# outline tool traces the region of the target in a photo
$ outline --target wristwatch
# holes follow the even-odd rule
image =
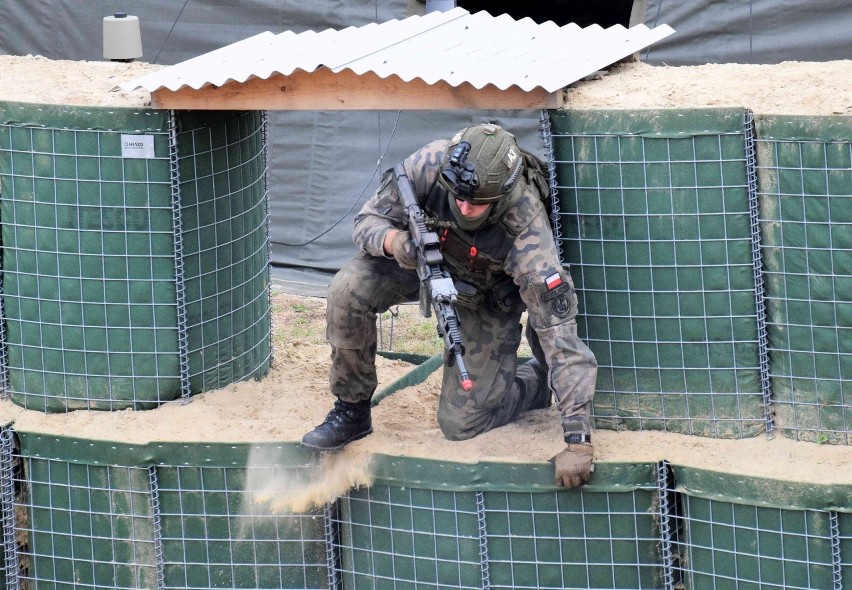
[[[574,433],[565,435],[564,439],[567,444],[591,443],[591,438],[590,434],[583,434]]]

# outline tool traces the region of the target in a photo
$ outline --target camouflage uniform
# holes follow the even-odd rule
[[[569,273],[559,265],[558,252],[543,202],[548,190],[538,162],[527,154],[525,172],[502,207],[492,206],[484,223],[469,231],[459,227],[450,210],[447,191],[437,182],[449,141],[439,140],[426,145],[403,162],[420,204],[440,236],[445,265],[459,289],[458,315],[463,342],[466,347],[465,362],[475,387],[469,392],[462,390],[456,367],[445,367],[437,421],[446,437],[452,440],[467,439],[513,420],[521,411],[549,404],[551,392],[555,394],[565,433],[590,433],[590,413],[597,367],[593,354],[576,334],[577,299]],[[354,242],[363,250],[336,275],[329,288],[327,337],[332,348],[331,390],[341,401],[354,402],[369,400],[376,388],[376,315],[399,303],[417,300],[420,286],[416,271],[404,269],[383,250],[384,239],[391,229],[406,230],[405,217],[394,175],[388,171],[375,195],[367,202],[355,219]],[[527,337],[536,358],[544,369],[540,373],[529,363],[517,366],[517,351],[522,337],[521,313],[528,311]]]

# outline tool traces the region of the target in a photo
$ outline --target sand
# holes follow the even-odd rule
[[[640,62],[621,63],[598,79],[577,82],[566,91],[566,107],[584,109],[604,108],[631,109],[747,107],[760,114],[817,115],[852,115],[852,59],[824,62],[785,62],[773,65],[733,64],[711,64],[700,66],[653,66]],[[51,60],[37,56],[16,56],[0,55],[0,100],[53,104],[143,107],[150,104],[150,96],[145,91],[123,92],[117,86],[166,67],[138,62],[86,62]]]

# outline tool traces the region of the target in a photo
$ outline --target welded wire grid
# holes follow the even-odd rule
[[[6,587],[64,587],[118,589],[143,588],[205,589],[212,588],[285,588],[308,589],[329,587],[327,544],[322,531],[326,521],[321,510],[294,514],[275,506],[274,499],[293,491],[292,484],[299,476],[276,467],[147,467],[96,466],[14,455],[25,467],[9,481],[15,492],[8,505],[16,517],[6,557],[13,556],[21,566],[8,574]],[[255,471],[253,481],[278,481],[277,487],[264,487],[262,492],[274,501],[261,503],[248,483],[250,469]]]
[[[487,493],[485,506],[487,527],[491,588],[574,588],[578,589],[629,588],[661,588],[659,547],[660,539],[656,524],[660,516],[654,512],[654,492],[638,490],[630,492],[542,493]]]
[[[291,462],[286,451],[274,462],[234,460],[234,466],[162,465],[143,467],[86,464],[29,456],[20,452],[8,428],[0,435],[0,464],[7,588],[39,587],[200,589],[205,588],[367,588],[426,589],[430,588],[597,589],[757,588],[842,590],[852,574],[852,515],[846,512],[788,509],[732,501],[723,483],[708,495],[683,489],[668,463],[659,463],[656,485],[621,491],[590,490],[549,492],[453,491],[380,484],[353,490],[323,507],[297,508],[290,504],[313,474],[314,464]],[[197,449],[185,449],[198,460]]]
[[[164,588],[185,589],[229,588],[327,588],[329,579],[323,512],[321,508],[300,512],[290,512],[282,500],[293,494],[304,479],[299,468],[281,468],[269,465],[243,467],[159,466],[157,472],[159,489],[155,492],[159,503],[162,532]]]
[[[177,363],[172,360],[178,350],[175,323],[173,235],[167,135],[154,132],[155,158],[121,158],[121,133],[95,130],[0,126],[0,155],[2,176],[3,282],[9,388],[14,398],[27,407],[51,411],[82,408],[115,409],[157,400],[161,392],[173,392],[179,377]]]
[[[345,588],[618,588],[660,588],[658,549],[660,539],[654,522],[660,517],[653,512],[653,492],[639,491],[624,493],[549,493],[459,492],[374,485],[367,489],[354,491],[339,500],[341,578]]]
[[[264,117],[261,112],[251,111],[233,115],[223,121],[209,120],[187,123],[177,137],[180,154],[180,176],[181,214],[191,389],[195,392],[210,390],[251,377],[258,378],[266,374],[271,356],[271,336],[269,256]]]
[[[767,435],[774,438],[775,421],[769,365],[765,279],[763,274],[762,239],[760,223],[757,172],[756,135],[754,114],[747,110],[745,122],[746,128],[745,148],[751,229],[755,297],[756,321],[760,370],[760,381],[764,419]]]
[[[441,588],[482,589],[482,571],[477,507],[474,494],[378,485],[353,491],[341,498],[339,511],[341,580],[344,588]]]
[[[157,566],[147,469],[116,466],[99,467],[53,460],[21,457],[24,469],[14,477],[17,551],[20,566],[19,579],[20,587],[61,587],[130,589],[143,587],[156,588]]]
[[[674,541],[675,550],[683,556],[682,563],[683,588],[713,588],[717,590],[751,588],[797,590],[816,589],[842,589],[840,542],[837,513],[807,510],[790,510],[768,507],[745,505],[678,494],[678,500],[682,508],[682,516],[673,518],[682,535]]]
[[[0,522],[3,543],[2,560],[2,578],[6,589],[16,588],[18,584],[18,570],[19,564],[16,535],[17,528],[17,518],[15,508],[15,486],[14,482],[15,468],[19,463],[14,460],[15,445],[13,432],[8,428],[2,428],[0,432],[0,514],[2,518]]]
[[[678,137],[626,135],[554,134],[554,154],[560,181],[563,260],[570,265],[580,299],[579,329],[598,359],[599,369],[594,411],[598,427],[660,430],[724,438],[752,437],[764,429],[754,278],[754,256],[744,131]]]
[[[837,512],[836,517],[837,528],[836,537],[836,543],[833,543],[832,551],[834,555],[834,561],[836,565],[834,588],[843,588],[843,580],[846,580],[847,586],[852,578],[852,513],[846,512]]]
[[[784,433],[796,439],[839,444],[851,444],[852,416],[852,143],[847,141],[785,140],[765,138],[758,141],[758,169],[761,221],[764,243],[764,273],[766,278],[770,371],[777,423]]]
[[[191,394],[191,389],[189,377],[188,331],[187,326],[186,293],[186,285],[184,267],[183,235],[182,226],[180,182],[180,170],[178,156],[179,149],[177,138],[177,119],[175,111],[169,111],[169,153],[173,230],[174,262],[176,322],[178,338],[178,354],[180,378],[180,395],[185,401]]]
[[[154,138],[154,158],[122,157],[122,132],[7,125],[0,127],[0,159],[3,188],[3,303],[7,392],[28,408],[47,410],[143,408],[265,374],[271,353],[268,234],[262,113],[252,112],[208,117],[188,115],[189,123],[172,113],[169,131],[144,133]]]

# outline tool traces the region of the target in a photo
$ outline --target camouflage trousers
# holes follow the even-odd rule
[[[475,388],[469,392],[462,390],[457,368],[444,365],[442,386],[437,419],[444,435],[450,440],[463,440],[510,422],[535,403],[550,397],[543,354],[533,331],[526,332],[533,351],[544,369],[543,373],[526,364],[518,365],[517,353],[522,337],[521,313],[499,312],[486,304],[475,310],[456,305],[462,338],[466,348],[464,359]],[[331,347],[330,389],[342,401],[356,402],[370,399],[378,385],[375,363],[377,347],[377,315],[398,304],[418,300],[420,284],[416,272],[400,268],[395,260],[361,253],[344,266],[333,279],[329,287],[327,305],[327,337]]]

